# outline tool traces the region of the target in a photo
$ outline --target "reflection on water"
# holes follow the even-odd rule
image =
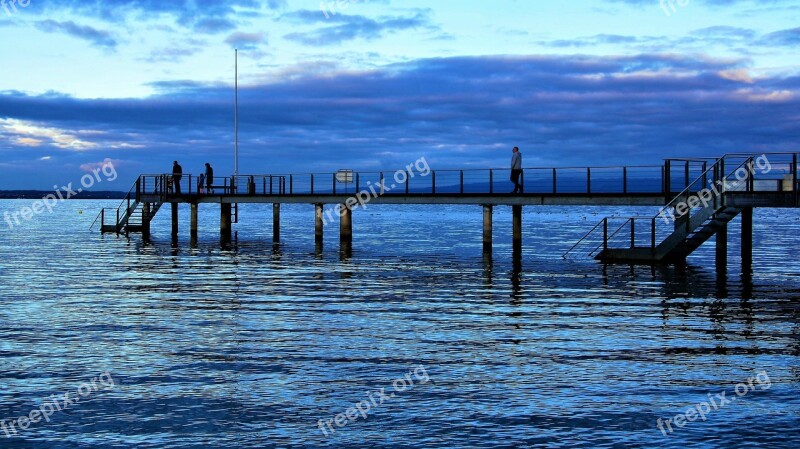
[[[512,246],[510,211],[495,207],[495,252],[482,254],[481,208],[374,207],[354,213],[355,240],[351,249],[340,251],[336,225],[326,230],[324,245],[314,242],[314,206],[283,207],[282,244],[272,245],[270,207],[242,207],[238,236],[227,249],[220,249],[217,208],[201,207],[199,239],[194,245],[187,231],[172,244],[167,214],[156,218],[151,242],[86,232],[88,215],[74,212],[100,208],[101,202],[72,202],[22,233],[0,233],[0,374],[6,386],[0,398],[0,419],[21,417],[50,395],[64,393],[108,369],[118,385],[10,439],[0,433],[0,448],[90,448],[437,447],[709,447],[794,447],[799,440],[800,270],[794,247],[783,244],[797,234],[798,220],[779,220],[769,211],[757,211],[754,275],[742,276],[733,250],[727,273],[714,271],[713,248],[703,250],[682,267],[600,265],[590,261],[562,261],[559,256],[607,210],[529,208],[524,216],[524,247],[520,253]],[[713,393],[729,390],[759,370],[767,370],[773,386],[663,437],[655,420],[674,416]],[[337,415],[420,364],[424,366],[432,382],[408,390],[326,438],[317,422]]]

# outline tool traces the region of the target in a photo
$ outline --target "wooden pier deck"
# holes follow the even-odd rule
[[[178,235],[178,206],[187,203],[192,209],[190,232],[194,241],[197,234],[197,210],[200,205],[214,204],[220,206],[220,233],[222,244],[230,243],[232,225],[239,221],[238,205],[249,203],[273,204],[274,241],[280,241],[280,205],[285,204],[308,204],[314,206],[317,243],[323,242],[324,204],[335,204],[340,226],[340,241],[343,246],[351,246],[353,210],[364,204],[446,204],[483,206],[484,250],[492,251],[492,215],[494,206],[511,206],[513,217],[513,240],[515,249],[522,249],[522,207],[527,206],[663,206],[661,213],[651,217],[606,217],[586,234],[565,256],[586,255],[608,263],[679,263],[711,237],[716,235],[718,260],[727,252],[727,223],[741,213],[744,225],[752,227],[752,210],[756,207],[799,208],[798,153],[753,153],[749,154],[730,154],[714,158],[671,158],[658,165],[603,167],[526,168],[523,176],[524,194],[511,194],[510,169],[465,170],[434,170],[422,159],[398,171],[364,172],[341,170],[331,173],[246,175],[215,178],[212,190],[199,185],[195,176],[186,173],[179,179],[181,194],[176,193],[172,174],[141,175],[117,209],[103,210],[98,218],[102,232],[128,233],[141,232],[148,239],[152,218],[167,203],[171,208],[173,237]],[[744,254],[752,251],[752,240],[743,239]],[[743,237],[752,236],[752,229],[743,229]]]

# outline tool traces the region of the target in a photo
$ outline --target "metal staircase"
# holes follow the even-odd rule
[[[756,193],[755,185],[756,155],[727,155],[718,159],[701,173],[653,217],[607,217],[595,226],[565,254],[565,258],[578,254],[584,254],[606,263],[671,263],[685,261],[688,256],[722,229],[744,209],[728,202],[730,193]],[[672,172],[666,170],[668,180]]]
[[[163,201],[148,203],[143,203],[139,201],[141,194],[141,177],[134,184],[116,209],[105,208],[101,210],[98,216],[90,228],[91,231],[99,221],[101,233],[113,233],[122,234],[142,232],[147,224],[152,220],[160,208],[165,202]],[[106,224],[106,219],[107,211],[114,211],[114,221],[110,224]]]

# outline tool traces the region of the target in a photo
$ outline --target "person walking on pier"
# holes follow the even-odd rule
[[[174,190],[177,195],[181,195],[181,184],[180,184],[182,176],[182,168],[179,164],[178,161],[174,161],[173,168],[173,172],[172,178]]]
[[[206,192],[209,193],[213,193],[213,186],[212,188],[214,174],[213,169],[209,163],[205,163],[205,172]]]
[[[523,193],[523,184],[520,183],[520,178],[523,174],[522,165],[522,155],[519,151],[519,147],[514,147],[511,162],[511,173],[510,180],[514,183],[515,189],[511,192],[512,194]]]

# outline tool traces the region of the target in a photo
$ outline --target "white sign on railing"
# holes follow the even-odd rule
[[[343,169],[336,172],[336,178],[337,182],[346,184],[353,182],[354,178],[353,170]]]

